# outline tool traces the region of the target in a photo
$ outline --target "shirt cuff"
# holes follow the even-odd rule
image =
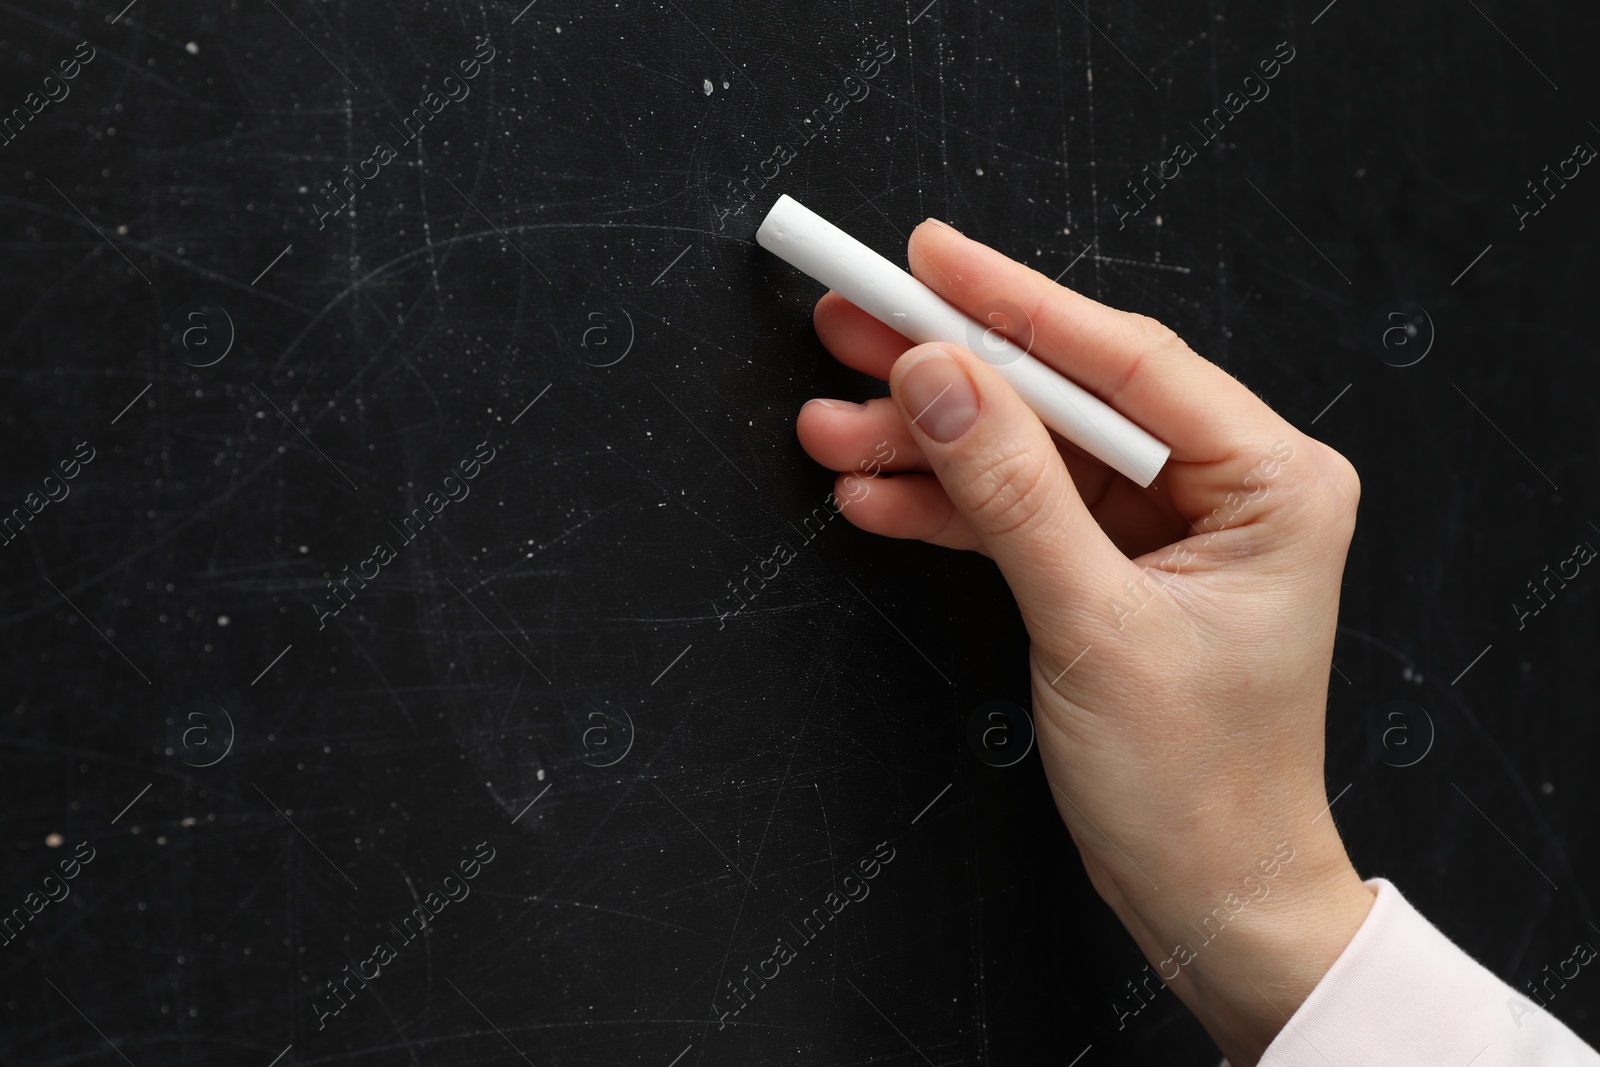
[[[1365,1067],[1518,1067],[1537,1062],[1541,1067],[1600,1066],[1600,1055],[1528,996],[1520,994],[1466,954],[1414,908],[1388,879],[1373,878],[1364,883],[1375,891],[1376,900],[1354,938],[1265,1052],[1257,1067],[1326,1067],[1330,1064],[1361,1064]],[[1594,950],[1582,941],[1564,963],[1594,960]]]

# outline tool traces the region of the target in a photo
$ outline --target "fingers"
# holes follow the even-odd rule
[[[814,310],[814,326],[819,338],[841,363],[861,372],[887,381],[893,362],[914,343],[858,307],[836,292],[830,290],[820,298]]]
[[[841,513],[854,525],[868,532],[895,538],[921,540],[948,548],[977,551],[989,554],[983,542],[952,503],[938,479],[929,474],[908,473],[868,480],[858,473],[840,474],[835,483],[835,498],[841,503]]]
[[[871,470],[874,465],[888,471],[927,471],[931,469],[892,399],[884,396],[859,405],[846,401],[814,398],[802,406],[797,422],[797,435],[806,452],[820,464],[836,471]]]
[[[892,399],[884,396],[858,406],[846,401],[817,399],[802,406],[796,430],[804,448],[818,462],[837,471],[834,494],[849,522],[865,531],[894,538],[922,540],[948,548],[986,552],[980,539],[955,509],[939,481],[928,473],[928,463]],[[885,471],[896,477],[878,477]]]
[[[959,345],[923,345],[910,349],[893,365],[890,381],[892,396],[952,504],[999,565],[1029,625],[1053,628],[1080,616],[1087,605],[1098,605],[1137,570],[1107,538],[1086,508],[1048,431],[996,369]]]
[[[817,398],[802,406],[797,421],[797,436],[804,449],[816,462],[837,472],[862,472],[869,479],[881,472],[932,472],[930,463],[892,397],[881,397],[859,404],[843,400]],[[1135,557],[1186,535],[1187,524],[1178,518],[1163,494],[1142,490],[1069,444],[1059,443],[1052,433],[1052,445],[1061,449],[1070,476],[1100,527],[1124,555]],[[889,536],[923,536],[899,532]]]
[[[1285,421],[1237,380],[1190,350],[1173,332],[1147,317],[1113,309],[1063,287],[1042,274],[932,219],[918,226],[910,238],[908,253],[913,275],[944,298],[975,318],[1001,326],[1020,318],[1020,329],[1032,332],[1030,353],[1056,368],[1172,446],[1172,461],[1212,463],[1235,458],[1294,432]],[[868,335],[852,329],[847,338],[859,359],[876,360]],[[1015,310],[1009,315],[993,315],[996,305]]]

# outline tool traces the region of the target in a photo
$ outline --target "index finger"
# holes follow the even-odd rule
[[[1266,441],[1285,437],[1290,425],[1238,380],[1192,351],[1172,330],[1150,318],[1109,307],[1061,285],[1034,270],[932,218],[914,229],[907,250],[913,276],[973,318],[1021,342],[1018,324],[1010,327],[986,313],[1013,304],[1026,318],[1032,337],[1030,353],[1078,383],[1168,444],[1178,462],[1214,463],[1234,458]]]

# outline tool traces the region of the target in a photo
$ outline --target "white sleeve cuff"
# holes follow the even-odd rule
[[[1364,883],[1377,892],[1373,907],[1349,945],[1267,1049],[1258,1067],[1328,1067],[1332,1064],[1359,1064],[1370,1067],[1596,1067],[1600,1056],[1527,994],[1516,992],[1459,948],[1418,912],[1387,879],[1373,878]],[[1563,969],[1568,980],[1593,982],[1600,990],[1600,964],[1592,976],[1574,970],[1596,959],[1590,944],[1580,941],[1568,958],[1553,961],[1537,994],[1548,1004],[1560,997]]]

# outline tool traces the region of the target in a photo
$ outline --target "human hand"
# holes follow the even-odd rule
[[[840,474],[835,492],[852,524],[870,532],[981,552],[997,562],[1028,628],[1037,747],[1057,805],[1095,886],[1165,981],[1205,1025],[1234,1067],[1252,1065],[1353,937],[1374,900],[1349,861],[1330,814],[1323,776],[1325,707],[1341,575],[1355,519],[1360,483],[1348,460],[1288,424],[1249,390],[1152,319],[1102,306],[932,219],[909,239],[911,272],[941,296],[979,320],[999,301],[1021,309],[1026,321],[995,324],[1031,351],[1172,446],[1171,460],[1145,490],[1050,432],[990,364],[961,345],[913,343],[831,291],[815,307],[816,332],[842,364],[889,381],[891,396],[866,402],[813,401],[801,408],[796,431],[809,455]],[[895,451],[868,494],[854,493],[853,472],[886,439]]]

